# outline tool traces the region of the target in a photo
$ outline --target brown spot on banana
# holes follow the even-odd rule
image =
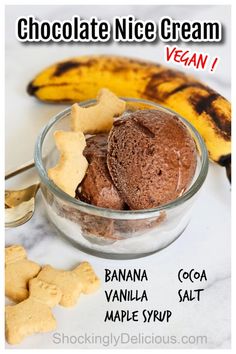
[[[82,66],[86,67],[90,67],[94,64],[95,60],[91,59],[90,59],[85,62],[82,62],[70,60],[63,62],[57,64],[54,72],[52,75],[52,77],[56,77],[61,76],[67,72],[73,69],[82,67]]]
[[[166,93],[165,98],[167,98],[177,93],[185,90],[185,89],[193,87],[206,90],[206,87],[210,93],[214,91],[205,85],[198,82],[190,81],[190,82],[180,85],[171,91]]]
[[[52,77],[59,76],[63,75],[64,74],[70,70],[78,67],[82,64],[81,63],[70,61],[66,61],[68,62],[63,62],[58,64],[55,69],[54,74],[53,72]]]
[[[178,71],[168,70],[164,69],[164,70],[158,73],[156,73],[152,74],[144,90],[144,94],[148,97],[157,99],[161,99],[161,97],[158,97],[158,87],[160,84],[176,80],[178,78],[182,80],[180,81],[188,81],[187,76],[183,73]]]
[[[227,120],[223,112],[219,113],[213,108],[212,103],[218,99],[220,97],[221,97],[218,93],[214,92],[215,93],[212,93],[207,96],[202,96],[198,94],[190,96],[189,98],[189,102],[191,103],[198,114],[202,114],[205,111],[214,122],[216,127],[216,133],[221,135],[221,137],[227,141],[230,141],[231,137],[231,122]]]

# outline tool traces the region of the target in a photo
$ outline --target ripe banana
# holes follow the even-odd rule
[[[43,101],[52,102],[77,102],[96,97],[97,93],[101,88],[106,87],[119,96],[141,98],[150,100],[172,109],[192,123],[202,136],[207,146],[210,158],[221,165],[226,166],[230,172],[231,146],[231,105],[225,98],[207,86],[190,76],[155,63],[114,56],[89,56],[85,57],[77,57],[57,63],[39,73],[29,84],[27,90],[29,94]]]

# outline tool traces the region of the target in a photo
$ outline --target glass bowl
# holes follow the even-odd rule
[[[88,253],[95,255],[109,258],[124,259],[141,257],[159,251],[172,243],[182,234],[189,222],[192,208],[195,198],[203,184],[208,170],[208,154],[203,139],[191,124],[174,112],[155,103],[139,99],[123,98],[127,103],[127,113],[142,109],[154,109],[164,111],[177,116],[185,125],[190,132],[197,146],[197,167],[191,185],[180,197],[169,203],[153,209],[137,210],[124,210],[120,211],[98,207],[85,203],[70,196],[57,187],[48,177],[47,170],[55,165],[59,157],[54,141],[53,134],[55,130],[69,130],[70,107],[53,117],[41,132],[37,140],[35,151],[35,163],[41,182],[41,190],[49,218],[59,231],[79,248]],[[96,99],[80,103],[84,108],[96,104]]]

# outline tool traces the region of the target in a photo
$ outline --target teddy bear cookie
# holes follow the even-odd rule
[[[95,133],[108,132],[111,130],[114,120],[114,116],[118,116],[125,112],[126,106],[126,102],[117,97],[114,93],[107,89],[105,87],[99,91],[97,98],[97,104],[87,107],[82,107],[76,103],[72,105],[71,110],[71,118],[70,122],[72,131],[93,134]]]
[[[88,166],[88,163],[86,159],[83,154],[83,151],[86,145],[85,137],[82,132],[72,132],[59,130],[54,132],[54,137],[56,145],[60,155],[59,159],[56,165],[48,170],[48,175],[51,180],[65,192],[73,197],[74,197],[76,188],[79,180],[79,184],[84,177]]]
[[[74,271],[75,271],[79,278],[82,285],[82,292],[85,294],[89,294],[94,292],[99,288],[100,284],[100,279],[98,278],[89,262],[83,262],[78,266],[76,267]]]
[[[41,268],[38,264],[34,262],[27,259],[27,255],[25,250],[22,246],[18,245],[13,245],[5,248],[5,295],[9,298],[15,302],[19,302],[25,300],[28,296],[28,284],[29,280],[37,276]]]
[[[34,278],[29,281],[29,297],[25,300],[15,305],[10,306],[6,306],[6,318],[5,322],[6,326],[6,338],[9,344],[18,344],[27,336],[35,333],[46,332],[56,329],[56,322],[51,309],[58,304],[61,298],[61,290],[54,285],[49,284],[38,279]]]
[[[90,264],[87,262],[83,262],[77,267],[70,271],[59,270],[47,265],[39,272],[37,278],[46,282],[52,284],[56,285],[62,292],[62,296],[59,304],[65,307],[70,307],[75,305],[81,293],[87,294],[97,290],[100,284],[100,281]]]

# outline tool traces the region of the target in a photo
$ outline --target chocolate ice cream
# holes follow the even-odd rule
[[[85,156],[89,163],[91,162],[93,158],[102,157],[106,157],[107,153],[107,146],[108,138],[108,134],[104,133],[102,133],[90,137],[87,139],[86,140],[86,146],[83,152],[84,157]]]
[[[87,145],[84,151],[84,156],[88,159],[89,165],[86,174],[81,184],[77,187],[76,194],[76,198],[81,200],[87,203],[100,207],[114,209],[124,209],[124,202],[120,197],[116,188],[114,185],[109,173],[106,160],[107,156],[107,142],[108,134],[98,134],[87,139]]]
[[[184,192],[191,182],[196,168],[196,149],[194,141],[186,127],[176,116],[157,110],[144,110],[134,112],[127,117],[121,118],[115,122],[109,136],[108,143],[107,164],[111,178],[121,197],[130,208],[134,210],[153,208],[167,203],[177,198]]]

